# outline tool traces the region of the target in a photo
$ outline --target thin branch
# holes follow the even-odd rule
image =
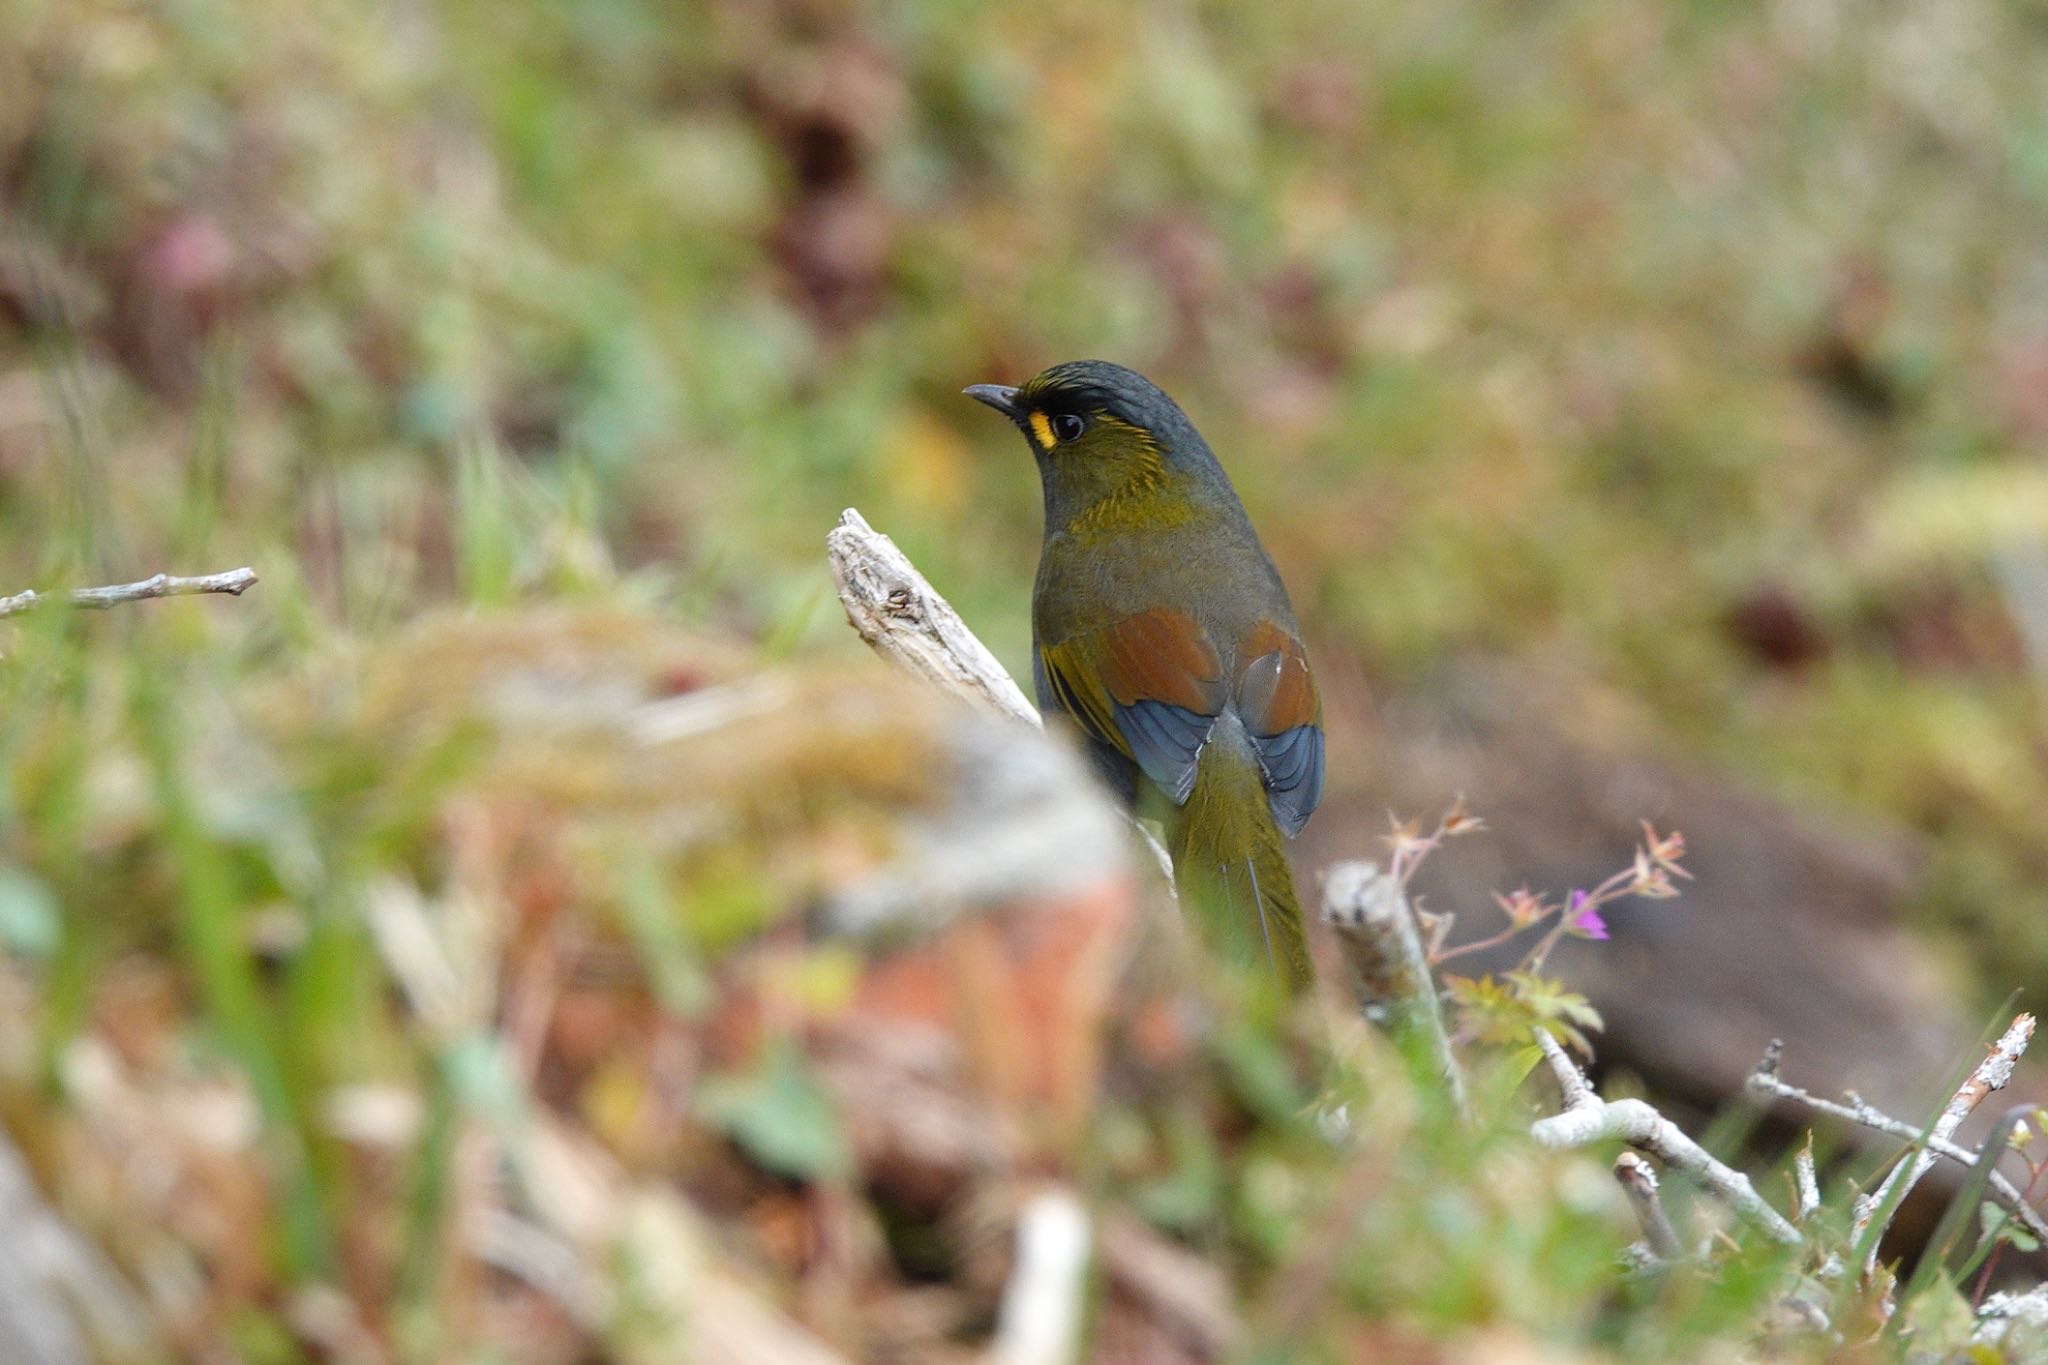
[[[1981,1154],[1876,1109],[1854,1091],[1845,1092],[1844,1101],[1833,1101],[1781,1080],[1777,1070],[1782,1051],[1782,1042],[1775,1039],[1746,1084],[1757,1094],[1796,1101],[1811,1109],[1908,1142],[1924,1144],[1925,1151],[1967,1167],[1975,1167]],[[1992,1191],[2034,1235],[2048,1242],[2048,1218],[2035,1208],[2009,1177],[1994,1169],[1988,1182]],[[1812,1157],[1809,1149],[1803,1155],[1810,1180]]]
[[[1938,1159],[1932,1143],[1949,1142],[1966,1117],[1993,1091],[2004,1088],[2033,1034],[2036,1019],[2029,1013],[2021,1013],[1953,1096],[1909,1160],[1895,1167],[1875,1192],[1859,1200],[1851,1234],[1851,1244],[1865,1246],[1863,1272],[1866,1277],[1875,1271],[1882,1234],[1912,1189]],[[1872,1227],[1881,1211],[1885,1222]]]
[[[848,619],[865,641],[880,655],[946,690],[969,698],[1005,715],[1036,726],[1042,723],[1037,711],[1004,668],[889,537],[873,530],[856,509],[848,508],[827,538],[827,554]]]
[[[1442,1015],[1440,999],[1413,912],[1398,880],[1367,861],[1348,861],[1335,864],[1324,874],[1323,921],[1332,928],[1351,974],[1359,1005],[1368,1018],[1396,1033],[1419,1036],[1436,1069],[1461,1111],[1467,1105],[1464,1081]]]
[[[1651,1165],[1633,1150],[1621,1152],[1614,1164],[1614,1174],[1637,1217],[1651,1255],[1658,1261],[1668,1262],[1680,1259],[1682,1252],[1676,1233],[1660,1198],[1658,1179]]]
[[[1008,717],[1039,727],[1043,720],[1009,673],[888,536],[875,531],[856,509],[847,508],[827,538],[827,553],[844,611],[850,623],[878,655],[945,690]],[[1132,824],[1157,861],[1169,896],[1173,894],[1172,860],[1160,841],[1133,819]]]
[[[1562,1107],[1568,1112],[1580,1110],[1601,1103],[1586,1076],[1564,1051],[1547,1029],[1538,1028],[1535,1032],[1536,1041],[1560,1088]]]
[[[1692,1177],[1781,1244],[1798,1245],[1804,1240],[1796,1228],[1757,1194],[1748,1177],[1720,1162],[1647,1102],[1635,1099],[1601,1101],[1585,1077],[1546,1029],[1536,1028],[1535,1038],[1560,1085],[1564,1101],[1563,1113],[1536,1121],[1530,1130],[1538,1142],[1554,1149],[1576,1147],[1618,1138]]]
[[[71,590],[63,599],[71,606],[82,609],[104,610],[117,605],[163,597],[208,594],[240,595],[259,581],[253,568],[243,567],[229,571],[193,577],[181,577],[160,573],[144,580],[122,584]],[[0,618],[29,612],[49,600],[49,595],[29,590],[0,599]]]
[[[1820,1197],[1813,1153],[1813,1137],[1809,1130],[1806,1143],[1796,1155],[1794,1163],[1794,1175],[1798,1201],[1796,1219],[1803,1222],[1817,1212],[1820,1206]]]

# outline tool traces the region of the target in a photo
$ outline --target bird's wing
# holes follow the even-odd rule
[[[1239,657],[1246,660],[1238,684],[1237,703],[1259,758],[1270,807],[1280,827],[1290,836],[1299,832],[1320,800],[1324,776],[1324,744],[1319,696],[1299,638],[1269,619],[1254,628],[1240,645]]]
[[[1185,803],[1195,780],[1200,753],[1224,707],[1234,703],[1257,754],[1268,801],[1277,823],[1289,836],[1299,832],[1320,800],[1324,775],[1324,747],[1319,698],[1299,639],[1275,622],[1262,620],[1240,643],[1237,657],[1247,660],[1233,686],[1204,627],[1186,613],[1160,607],[1040,648],[1040,663],[1050,694],[1094,740],[1129,758],[1178,804]]]
[[[1178,804],[1185,802],[1194,782],[1201,749],[1230,695],[1217,652],[1202,625],[1186,613],[1160,607],[1040,647],[1040,660],[1050,692],[1091,738],[1126,756]]]

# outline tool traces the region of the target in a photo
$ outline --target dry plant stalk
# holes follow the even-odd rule
[[[530,1219],[505,1206],[506,1190],[492,1183],[466,1192],[465,1242],[468,1252],[557,1299],[571,1316],[606,1341],[626,1363],[688,1359],[748,1365],[844,1365],[844,1357],[776,1306],[768,1295],[722,1261],[709,1219],[694,1205],[660,1182],[639,1179],[596,1141],[553,1116],[533,1096],[516,1067],[507,1067],[514,1118],[478,1129],[533,1209]],[[411,885],[391,880],[372,891],[371,940],[424,1034],[446,1048],[491,1035],[499,1011],[495,937],[504,914],[487,887],[474,887],[434,905]],[[639,1294],[630,1302],[607,1290],[609,1266],[631,1264]]]
[[[1408,1034],[1421,1038],[1435,1067],[1461,1111],[1466,1106],[1466,1090],[1443,1017],[1440,998],[1415,918],[1398,878],[1385,873],[1368,860],[1338,862],[1325,872],[1322,919],[1334,932],[1351,975],[1359,1004],[1366,1017],[1397,1035]]]
[[[146,579],[124,584],[74,589],[60,599],[74,608],[101,610],[128,603],[164,597],[209,594],[240,595],[259,581],[251,567],[242,567],[230,571],[191,577],[181,577],[160,573]],[[0,618],[29,612],[49,600],[49,595],[27,590],[14,595],[0,598]]]

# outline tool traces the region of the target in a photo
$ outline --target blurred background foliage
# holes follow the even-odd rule
[[[7,221],[0,566],[25,585],[228,556],[303,582],[313,623],[377,629],[451,593],[499,599],[632,577],[680,613],[788,647],[847,648],[816,571],[818,529],[851,501],[898,537],[1009,660],[1021,658],[1036,497],[1025,461],[955,391],[1081,353],[1132,362],[1181,395],[1225,456],[1321,639],[1397,689],[1462,651],[1508,654],[1609,693],[1653,735],[1800,796],[1901,818],[1948,841],[1928,899],[2047,966],[2039,657],[2048,421],[2048,93],[2039,7],[1979,0],[1860,13],[1820,0],[1771,7],[1218,6],[732,5],[9,5],[0,116]],[[501,563],[464,562],[449,531],[464,478],[504,482],[528,517]]]
[[[1428,689],[1450,661],[1494,660],[1553,679],[1598,728],[1846,820],[1929,835],[1915,922],[1983,963],[1987,999],[2048,976],[2048,13],[2036,0],[1896,4],[1338,3],[685,3],[0,0],[0,591],[255,564],[264,585],[241,604],[163,604],[114,619],[29,618],[0,673],[0,937],[43,968],[38,1049],[52,1066],[124,949],[175,931],[197,991],[269,1114],[300,1135],[307,1188],[340,1188],[298,1087],[360,1071],[374,972],[350,907],[375,873],[432,865],[430,812],[483,742],[459,724],[430,743],[314,704],[440,608],[619,607],[765,661],[854,655],[820,563],[821,535],[849,503],[895,537],[1009,663],[1024,660],[1037,490],[1018,442],[956,391],[1088,354],[1135,365],[1180,397],[1222,455],[1290,583],[1339,708]],[[232,950],[290,906],[290,1030],[274,1032],[275,985]],[[394,715],[462,684],[426,669],[391,682]],[[296,1231],[315,1260],[322,1195],[307,1194]]]

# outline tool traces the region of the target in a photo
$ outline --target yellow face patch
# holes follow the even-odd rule
[[[1041,411],[1032,411],[1028,417],[1028,423],[1033,437],[1042,450],[1050,451],[1055,443],[1048,417]]]

